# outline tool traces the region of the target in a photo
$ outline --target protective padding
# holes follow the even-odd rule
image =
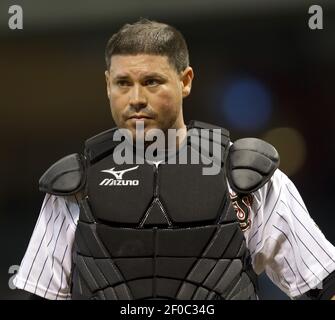
[[[226,171],[229,183],[231,187],[236,193],[243,194],[251,193],[257,190],[270,180],[275,170],[278,168],[280,159],[277,151],[273,146],[266,142],[256,138],[245,138],[236,141],[230,148],[227,159]]]
[[[237,223],[222,225],[175,229],[152,229],[136,230],[129,228],[116,228],[98,224],[97,228],[87,228],[83,222],[77,226],[80,230],[84,227],[86,234],[91,230],[90,239],[96,239],[99,245],[90,243],[91,248],[88,256],[81,253],[79,248],[76,263],[76,284],[73,289],[72,298],[77,299],[148,299],[240,299],[238,298],[249,299],[254,296],[254,286],[251,280],[244,270],[244,257],[238,254],[245,245],[245,241]],[[102,258],[100,253],[95,257],[94,248],[98,248],[103,244],[109,253],[108,257]],[[239,232],[241,236],[236,236]]]
[[[84,166],[84,161],[83,157],[79,154],[71,154],[61,159],[52,165],[42,176],[39,181],[39,187],[40,191],[56,195],[71,195],[76,193],[81,190],[84,185],[85,181]]]

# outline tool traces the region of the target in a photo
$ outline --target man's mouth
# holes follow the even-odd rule
[[[152,119],[152,118],[146,115],[138,114],[140,115],[133,115],[128,118],[130,119],[141,120]]]

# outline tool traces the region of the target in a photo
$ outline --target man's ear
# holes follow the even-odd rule
[[[110,79],[109,72],[107,69],[105,72],[106,85],[107,89],[107,95],[109,99],[110,96]]]
[[[189,66],[182,72],[181,76],[182,88],[182,92],[183,98],[187,97],[190,94],[192,85],[192,81],[194,77],[193,69]]]

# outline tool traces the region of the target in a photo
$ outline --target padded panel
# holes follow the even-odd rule
[[[202,287],[198,287],[198,288],[194,294],[194,297],[193,295],[192,300],[206,300],[207,297],[209,292],[208,290]]]
[[[270,179],[274,172],[278,168],[280,160],[278,152],[272,145],[262,140],[255,138],[246,138],[235,141],[229,150],[226,169],[227,175],[231,188],[236,192],[241,194],[253,192],[262,187]]]
[[[208,275],[215,265],[216,265],[217,261],[213,259],[199,259],[195,265],[192,269],[187,278],[190,282],[194,282],[198,284],[201,284]]]
[[[153,279],[151,278],[149,279],[142,279],[130,281],[127,283],[130,291],[134,299],[143,299],[152,297],[154,293],[153,288]]]
[[[252,284],[249,278],[245,272],[243,272],[240,278],[233,288],[230,290],[229,294],[225,296],[225,299],[230,299],[234,298],[237,300],[245,300],[249,298],[248,293],[249,293],[249,289],[250,283],[252,286]]]
[[[274,161],[275,162],[279,160],[279,155],[276,149],[270,144],[263,140],[256,138],[245,138],[237,140],[236,140],[233,145],[234,146],[234,150],[249,150],[256,151],[261,154]]]
[[[242,231],[239,229],[237,229],[237,230],[233,237],[231,241],[231,244],[224,253],[223,252],[222,258],[228,258],[232,259],[236,258],[243,242],[244,240],[245,242],[245,238]]]
[[[190,130],[191,128],[206,129],[220,129],[223,135],[227,137],[229,137],[229,131],[226,129],[212,124],[196,120],[191,120],[187,126]]]
[[[78,256],[78,258],[83,260],[86,266],[87,267],[94,278],[96,282],[100,288],[105,287],[107,287],[109,284],[105,276],[104,275],[97,266],[94,259],[90,257]]]
[[[228,140],[222,137],[221,135],[214,134],[211,131],[207,132],[203,132],[198,135],[196,131],[194,135],[189,135],[189,144],[193,150],[193,151],[197,151],[201,150],[201,163],[208,165],[212,163],[212,161],[220,167],[222,166],[225,160],[226,145],[223,145],[223,143],[227,144]],[[222,141],[219,140],[222,139]]]
[[[81,230],[80,224],[78,221],[77,230],[75,234],[75,239],[74,243],[76,252],[77,253],[87,256],[92,256],[91,251],[86,242],[87,241],[84,235],[86,233],[82,231]]]
[[[107,300],[103,290],[100,290],[96,292],[94,298],[93,296],[92,300]],[[117,298],[115,294],[115,298],[112,300],[115,300]]]
[[[238,191],[242,191],[245,193],[247,190],[250,193],[256,188],[261,185],[263,180],[263,176],[259,173],[253,170],[249,169],[235,169],[235,170],[231,172],[231,178],[233,182],[232,190],[233,188]],[[238,192],[241,193],[243,192]]]
[[[114,287],[115,294],[116,294],[119,300],[130,300],[134,298],[126,284],[121,283],[123,284],[118,285]]]
[[[258,300],[257,298],[253,284],[251,282],[247,285],[233,296],[229,299],[232,300]]]
[[[109,251],[110,255],[114,257],[138,257],[153,256],[154,250],[153,252],[154,235],[152,230],[146,229],[117,228],[101,224],[97,224],[97,232],[101,240]]]
[[[214,291],[210,291],[208,295],[206,300],[223,300],[221,296],[219,295]]]
[[[95,220],[92,213],[89,203],[87,198],[86,198],[80,201],[80,221],[86,222],[87,223],[91,223],[95,222]]]
[[[83,279],[78,273],[79,272],[77,268],[74,271],[74,277],[75,281],[73,281],[73,285],[71,295],[73,300],[88,300],[91,296],[92,295],[91,291],[88,287],[88,286]]]
[[[239,150],[234,152],[230,155],[230,159],[232,167],[230,167],[234,170],[235,168],[252,166],[253,170],[257,171],[258,172],[262,175],[266,175],[266,174],[270,173],[273,168],[274,165],[272,160],[263,155],[258,152],[257,152],[250,150]]]
[[[215,232],[216,226],[206,226],[202,227],[187,228],[173,229],[167,229],[157,230],[157,241],[156,239],[157,256],[164,256],[187,257],[195,257],[200,256],[209,240],[214,232]]]
[[[71,154],[61,159],[52,165],[42,176],[39,181],[39,187],[40,191],[56,195],[69,195],[74,194],[82,189],[85,182],[84,165],[84,160],[80,154]]]
[[[110,287],[105,289],[104,288],[103,292],[106,298],[106,300],[117,300],[117,296],[115,290],[112,288]]]
[[[229,131],[223,128],[210,124],[198,121],[192,120],[188,126],[188,144],[196,151],[201,150],[201,161],[203,164],[212,166],[213,162],[218,168],[222,167],[225,161],[226,157],[226,151],[230,141],[229,136]],[[212,169],[207,174],[212,174]],[[208,172],[206,168],[204,168],[204,172]]]
[[[153,265],[153,259],[151,258],[124,258],[120,259],[114,259],[114,262],[119,269],[123,276],[125,280],[130,280],[138,278],[143,278],[152,277],[154,272]]]
[[[116,266],[112,261],[111,259],[95,259],[95,262],[97,266],[107,280],[110,285],[112,286],[124,281],[124,279],[122,275]]]
[[[224,292],[233,282],[242,271],[242,265],[241,261],[236,259],[231,262],[218,282],[215,287],[214,290],[220,293],[221,294],[225,293]]]
[[[233,223],[232,223],[224,225],[219,225],[218,229],[215,235],[212,239],[210,243],[207,247],[204,253],[204,257],[211,258],[218,258],[222,257],[223,254],[229,247],[237,245],[232,241],[232,237],[233,238],[235,233],[239,231],[239,226],[237,222]],[[241,244],[237,244],[239,248],[239,246]]]
[[[90,255],[97,258],[109,257],[108,251],[105,248],[103,244],[100,240],[96,232],[96,224],[88,224],[78,221],[77,227],[76,238],[78,244],[79,252],[85,255]]]
[[[98,134],[90,138],[85,141],[85,153],[87,157],[91,163],[95,163],[103,157],[107,155],[111,152],[112,152],[114,147],[120,142],[116,141],[113,141],[113,137],[115,132],[116,132],[117,128],[115,127],[116,128],[109,129]]]
[[[208,288],[212,289],[221,278],[226,269],[230,263],[232,261],[228,260],[220,259],[222,260],[218,260],[214,268],[212,269],[207,277],[203,283],[204,286]]]
[[[186,282],[184,282],[180,288],[179,291],[177,295],[177,299],[180,300],[191,300],[191,299],[197,288],[196,286],[190,283]]]
[[[235,211],[231,201],[230,199],[227,199],[227,203],[228,202],[225,209],[223,210],[224,214],[222,216],[220,220],[220,223],[227,223],[235,221],[237,221],[236,211]]]
[[[170,257],[172,258],[164,257],[157,257],[156,260],[156,267],[155,265],[156,275],[159,277],[165,277],[179,279],[184,279],[194,263],[195,263],[196,259],[197,258],[180,258]]]
[[[102,221],[138,225],[152,201],[154,189],[154,167],[148,164],[136,165],[117,165],[113,160],[113,156],[111,155],[89,167],[87,179],[88,183],[88,196],[94,216]],[[116,178],[114,174],[102,171],[112,170],[117,173],[122,175]],[[130,170],[123,173],[119,173],[124,170]],[[119,184],[113,185],[114,182]]]
[[[182,281],[171,279],[166,279],[157,277],[155,281],[156,292],[154,293],[159,297],[168,297],[172,299],[174,299],[175,298],[179,288],[181,286],[182,282]]]
[[[186,224],[212,221],[216,220],[219,214],[221,214],[220,208],[224,199],[226,187],[223,171],[216,175],[203,175],[202,171],[203,167],[201,164],[164,164],[159,167],[158,178],[160,189],[160,199],[169,216],[174,223]]]
[[[80,274],[81,274],[82,278],[91,292],[95,291],[99,289],[99,285],[96,280],[94,276],[88,266],[85,260],[82,256],[78,256],[77,259],[76,265]]]
[[[248,250],[246,246],[246,242],[244,238],[239,249],[236,255],[236,258],[242,258],[242,257],[246,252],[246,250]]]

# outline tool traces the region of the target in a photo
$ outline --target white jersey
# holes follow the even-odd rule
[[[335,247],[328,241],[310,216],[300,195],[295,186],[284,173],[277,169],[270,181],[257,191],[253,193],[253,201],[250,214],[250,228],[244,231],[247,246],[251,254],[253,267],[257,275],[265,271],[273,282],[291,298],[295,298],[316,287],[335,269]],[[73,196],[63,197],[50,195],[46,195],[38,220],[19,270],[14,280],[16,287],[48,299],[71,299],[70,285],[71,281],[72,247],[79,215],[78,200]]]

